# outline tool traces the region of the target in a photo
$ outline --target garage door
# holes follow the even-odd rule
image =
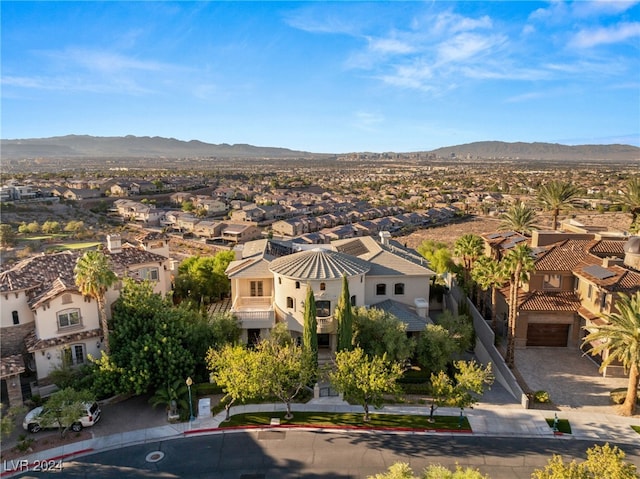
[[[527,336],[527,346],[538,346],[561,347],[566,347],[567,345],[570,325],[566,324],[530,324],[528,325]]]

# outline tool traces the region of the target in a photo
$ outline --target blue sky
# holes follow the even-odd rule
[[[625,143],[640,145],[640,2],[546,2],[403,2],[1,2],[2,139],[35,138],[72,134],[158,136],[215,143],[245,143],[261,146],[276,146],[315,152],[388,151],[415,151],[486,140],[580,144]]]

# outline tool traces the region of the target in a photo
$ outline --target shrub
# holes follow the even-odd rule
[[[549,403],[550,401],[550,397],[548,392],[543,390],[539,390],[534,393],[534,401],[537,403]]]
[[[197,383],[195,392],[197,396],[204,396],[216,394],[222,394],[223,392],[221,387],[214,383]]]
[[[611,391],[610,394],[611,401],[615,404],[622,404],[626,397],[627,392],[627,388],[618,388]],[[636,402],[640,404],[640,389],[637,393],[637,398]]]

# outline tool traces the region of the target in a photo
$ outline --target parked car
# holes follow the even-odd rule
[[[35,408],[28,412],[23,421],[23,428],[30,432],[35,433],[43,429],[58,428],[59,424],[56,420],[42,417],[42,413],[46,410],[46,405]],[[92,426],[99,421],[101,414],[101,410],[96,402],[85,404],[85,414],[70,426],[70,429],[75,432],[79,432],[85,427]]]

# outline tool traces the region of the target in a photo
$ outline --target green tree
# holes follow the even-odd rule
[[[384,394],[398,393],[397,381],[403,373],[401,365],[396,362],[388,361],[386,355],[380,356],[369,356],[361,348],[357,347],[355,349],[338,352],[335,357],[334,368],[329,374],[329,380],[338,392],[362,405],[364,410],[364,421],[370,421],[369,405],[381,406]]]
[[[35,234],[39,232],[40,232],[40,226],[38,222],[34,221],[28,224],[24,222],[22,222],[18,229],[18,232],[22,234]]]
[[[440,276],[445,273],[453,270],[454,264],[449,247],[446,243],[433,240],[425,240],[416,248],[417,252],[427,260],[430,268]],[[435,283],[437,276],[433,278]]]
[[[82,295],[95,299],[97,303],[103,337],[104,351],[108,354],[110,350],[109,337],[109,330],[106,309],[106,301],[105,296],[107,291],[117,280],[115,273],[111,270],[108,258],[101,251],[89,251],[79,258],[74,269],[75,279],[75,283]]]
[[[64,229],[65,232],[67,232],[71,233],[76,237],[80,236],[85,230],[85,226],[83,221],[75,220],[70,220],[66,225]]]
[[[256,353],[238,345],[226,345],[220,350],[209,349],[206,358],[208,368],[211,372],[211,379],[222,388],[225,395],[223,399],[226,414],[225,421],[229,420],[231,406],[237,401],[244,401],[259,397],[263,389],[260,367],[258,363],[259,357]]]
[[[16,241],[16,236],[15,232],[11,226],[12,225],[6,224],[0,224],[0,246],[5,247],[9,247],[15,245]]]
[[[459,345],[454,338],[450,335],[448,330],[442,326],[438,325],[429,324],[421,334],[417,342],[416,355],[419,365],[428,373],[437,373],[446,369],[447,365],[452,359],[453,354],[458,351]]]
[[[304,321],[303,338],[303,347],[311,356],[312,360],[316,367],[318,363],[318,349],[317,326],[317,313],[314,294],[311,285],[308,283],[303,314]]]
[[[95,397],[91,392],[84,390],[77,390],[70,388],[65,388],[51,395],[39,417],[43,423],[54,424],[58,425],[60,435],[63,436],[74,424],[78,424],[78,420],[86,414],[86,403],[94,403]]]
[[[293,344],[293,339],[289,330],[285,322],[278,322],[270,331],[268,341],[278,346],[285,346]]]
[[[489,479],[489,476],[482,475],[477,469],[467,468],[463,468],[457,464],[454,472],[444,466],[435,464],[429,465],[423,472],[421,476],[415,476],[408,463],[397,462],[390,466],[386,473],[378,474],[372,476],[368,476],[368,479]]]
[[[490,290],[491,294],[491,322],[494,333],[497,331],[497,290],[505,285],[509,278],[508,273],[505,269],[503,264],[489,257],[483,256],[474,263],[471,274],[474,281],[484,290]]]
[[[168,412],[174,402],[179,411],[181,410],[186,412],[190,411],[189,406],[188,391],[188,387],[185,380],[177,379],[172,382],[167,381],[166,385],[159,387],[149,401],[152,407],[163,406]]]
[[[478,397],[483,393],[485,386],[492,386],[494,379],[490,362],[485,367],[473,361],[454,361],[455,372],[453,378],[449,377],[444,371],[431,375],[432,393],[432,400],[434,405],[439,406],[457,407],[461,409],[461,415],[463,409],[469,407],[478,402]]]
[[[195,210],[195,206],[193,202],[188,200],[182,202],[181,208],[183,212],[191,212]]]
[[[194,372],[195,360],[189,343],[192,339],[188,323],[191,319],[189,315],[194,313],[184,308],[173,308],[170,301],[153,292],[153,283],[146,281],[140,283],[125,278],[120,296],[114,307],[112,322],[113,328],[111,344],[112,348],[110,361],[103,361],[102,368],[108,372],[115,371],[113,392],[141,394],[158,389],[177,380],[184,380]]]
[[[15,428],[16,424],[16,419],[27,411],[24,406],[13,406],[7,409],[7,407],[4,403],[0,403],[0,439],[5,439],[12,433]]]
[[[475,337],[475,333],[472,321],[470,317],[463,314],[455,315],[450,311],[445,311],[436,317],[436,323],[447,329],[449,336],[455,340],[458,346],[458,352],[463,352],[472,348]]]
[[[353,314],[347,277],[343,275],[341,295],[338,302],[334,315],[336,322],[337,320],[338,340],[337,351],[348,350],[352,349],[353,331]]]
[[[317,367],[313,360],[311,352],[294,343],[281,345],[271,341],[261,341],[254,352],[258,357],[259,376],[262,383],[263,390],[266,396],[274,396],[281,400],[286,406],[286,419],[290,419],[294,416],[291,411],[291,403],[304,387],[315,377]]]
[[[535,211],[530,207],[521,202],[510,207],[508,211],[500,216],[501,222],[500,229],[505,230],[512,230],[527,235],[531,232],[532,227],[536,219]]]
[[[640,227],[640,176],[632,176],[626,183],[623,193],[623,204],[627,207],[632,216],[632,226]]]
[[[565,463],[561,455],[554,455],[543,469],[537,469],[531,474],[532,479],[633,479],[640,477],[637,472],[637,466],[624,461],[625,453],[616,446],[612,447],[607,443],[603,446],[595,445],[587,450],[587,460],[581,463],[574,460],[569,463]]]
[[[61,229],[60,223],[56,221],[46,221],[42,226],[42,232],[46,234],[52,234],[59,233]]]
[[[601,368],[605,368],[614,361],[620,361],[629,375],[626,398],[620,409],[623,415],[634,415],[636,408],[637,393],[640,377],[640,290],[630,297],[623,293],[619,293],[615,306],[618,312],[604,315],[605,324],[588,326],[589,333],[584,339],[583,347],[595,344],[590,351],[592,355],[604,353]]]
[[[204,310],[230,291],[230,282],[225,273],[226,269],[231,261],[236,257],[232,251],[220,251],[213,256],[205,257],[195,256],[188,258],[179,266],[174,288],[177,301],[186,300],[196,308]]]
[[[470,274],[474,263],[483,253],[484,243],[480,236],[473,234],[465,234],[457,239],[454,244],[454,255],[461,260],[463,268],[463,275],[464,283],[467,287],[471,287],[471,278]]]
[[[519,309],[519,301],[518,294],[521,283],[528,280],[529,275],[534,269],[534,262],[531,250],[527,244],[519,244],[508,252],[503,259],[503,263],[509,275],[509,281],[510,285],[508,302],[509,308],[508,322],[507,349],[505,361],[510,368],[515,367],[515,346],[516,322]]]
[[[353,311],[353,344],[364,350],[367,355],[385,356],[391,361],[403,362],[411,357],[415,349],[415,341],[406,335],[406,325],[393,315],[377,308],[355,307]]]
[[[546,211],[550,211],[552,215],[552,229],[556,231],[558,224],[558,217],[561,212],[571,207],[578,194],[578,189],[570,183],[559,180],[554,180],[541,186],[538,191],[537,201]]]

